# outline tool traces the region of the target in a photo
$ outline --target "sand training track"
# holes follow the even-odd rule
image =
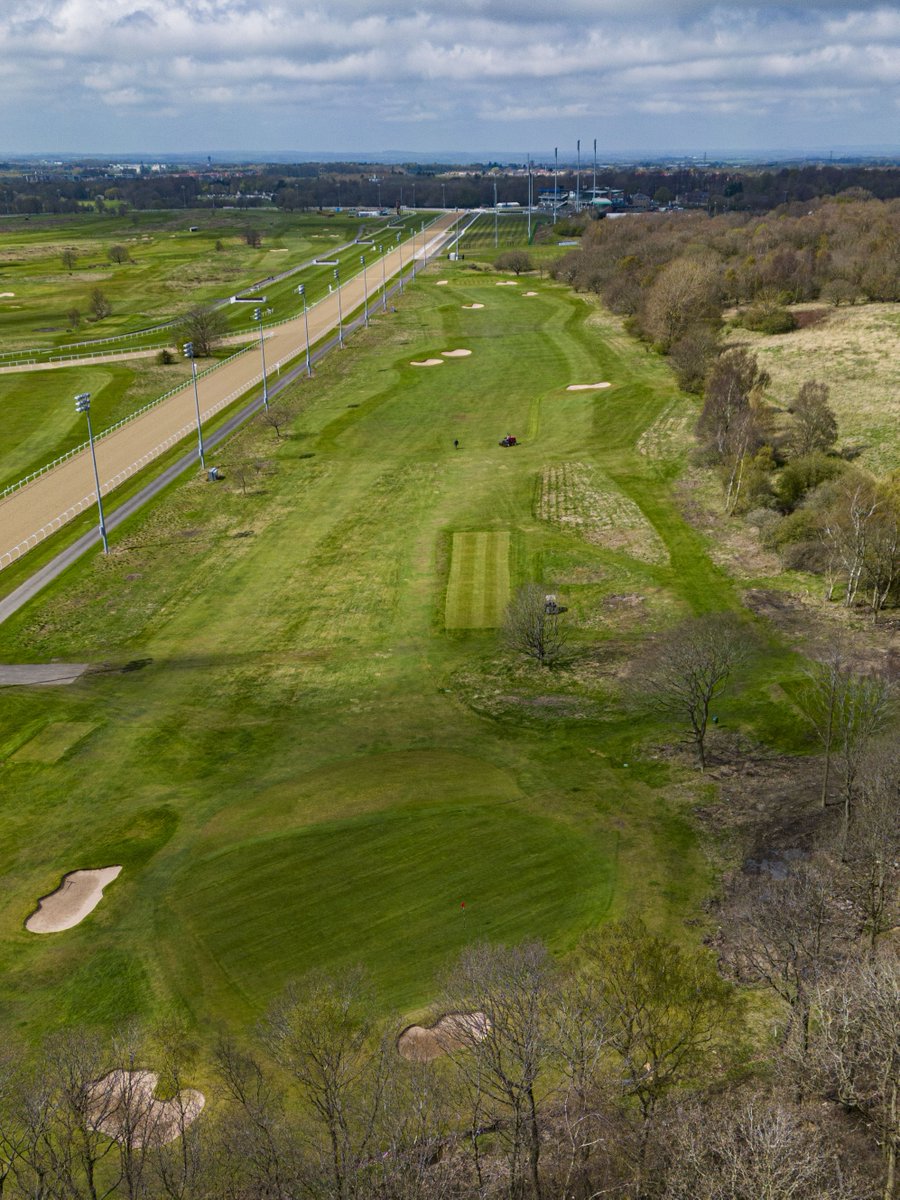
[[[570,392],[605,389],[612,385],[608,382],[600,382],[591,384],[578,384],[568,385],[566,390]]]
[[[10,564],[21,552],[96,502],[89,452],[84,450],[0,501],[0,569]],[[95,443],[102,493],[108,492],[196,429],[193,386],[189,383],[165,401]],[[262,381],[259,351],[252,348],[199,380],[200,411],[206,419]],[[269,377],[275,380],[279,367],[305,352],[305,328],[301,309],[295,319],[269,329],[266,336],[266,360]],[[338,295],[335,291],[308,309],[310,340],[316,342],[338,327]],[[365,283],[362,273],[346,281],[341,288],[341,306],[345,318],[363,304]],[[411,244],[407,242],[384,256],[384,274],[389,279],[411,264]],[[427,230],[429,255],[437,252],[447,232],[457,219],[453,213],[440,216]],[[421,259],[424,252],[418,237],[416,259]]]
[[[432,1026],[411,1025],[401,1032],[397,1040],[398,1053],[408,1061],[429,1062],[453,1050],[465,1048],[483,1040],[486,1036],[490,1025],[488,1017],[482,1012],[453,1013],[442,1016]]]
[[[101,902],[105,886],[118,877],[123,867],[117,865],[99,869],[76,870],[64,876],[61,884],[54,892],[40,899],[37,908],[26,920],[25,928],[33,933],[54,933],[69,929],[80,923]]]
[[[193,1089],[183,1089],[173,1099],[164,1101],[154,1097],[159,1075],[147,1070],[130,1071],[118,1068],[91,1084],[89,1095],[90,1120],[95,1129],[116,1140],[126,1141],[134,1148],[150,1144],[164,1144],[175,1140],[199,1115],[205,1104],[205,1095]]]

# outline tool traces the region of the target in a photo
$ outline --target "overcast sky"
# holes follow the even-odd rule
[[[900,6],[821,0],[711,5],[697,0],[322,0],[0,0],[0,153],[225,151],[230,150],[329,152],[541,150],[558,145],[573,155],[576,137],[588,153],[596,136],[599,158],[626,151],[827,150],[832,147],[900,147]]]

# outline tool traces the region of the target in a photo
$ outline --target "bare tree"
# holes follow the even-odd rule
[[[70,273],[74,268],[77,261],[77,257],[75,249],[71,248],[64,248],[60,255],[62,267]]]
[[[895,927],[900,917],[900,751],[891,743],[872,747],[864,760],[858,780],[858,796],[845,854],[848,865],[849,894],[863,931],[868,938],[870,954],[874,954],[883,935]]]
[[[825,866],[806,862],[781,879],[766,875],[742,878],[735,888],[723,914],[725,957],[741,981],[766,984],[787,1006],[788,1016],[782,1045],[798,1055],[801,1077],[806,1070],[816,985],[839,963],[850,936],[846,912],[837,899],[831,877]]]
[[[118,264],[127,263],[130,259],[130,253],[126,246],[119,244],[114,244],[108,248],[107,255],[111,262]]]
[[[787,1107],[771,1096],[757,1096],[733,1106],[726,1100],[680,1110],[665,1128],[667,1168],[660,1200],[863,1200],[858,1181],[852,1177],[829,1135],[807,1119],[801,1109]]]
[[[735,348],[725,352],[715,359],[706,384],[703,410],[697,423],[696,434],[706,454],[721,466],[724,472],[726,506],[730,512],[736,507],[741,494],[745,461],[763,445],[769,421],[768,409],[762,404],[761,393],[770,380],[768,374],[760,369],[755,355],[743,349]]]
[[[508,606],[503,627],[504,641],[510,649],[534,659],[543,666],[551,667],[561,662],[567,643],[567,632],[560,619],[562,610],[553,596],[548,596],[544,587],[537,583],[529,583],[520,587]]]
[[[286,406],[271,404],[259,414],[259,419],[265,425],[274,430],[277,439],[281,440],[281,431],[292,418],[293,414]]]
[[[67,310],[67,319],[70,325],[74,329],[80,328],[81,320],[81,312],[77,307],[73,306]]]
[[[314,973],[289,986],[269,1014],[264,1033],[267,1046],[279,1064],[297,1084],[304,1101],[313,1116],[318,1137],[314,1144],[321,1170],[329,1180],[332,1195],[339,1200],[350,1200],[366,1193],[366,1181],[381,1116],[383,1097],[388,1075],[389,1049],[374,1022],[372,1000],[362,972],[356,968],[337,977]]]
[[[866,964],[851,964],[836,981],[821,986],[818,993],[819,1027],[817,1041],[817,1061],[825,1081],[840,1104],[861,1113],[885,1155],[883,1200],[896,1200],[898,1179],[897,1162],[900,1145],[900,963],[896,955],[887,955]]]
[[[706,766],[706,740],[712,702],[723,693],[733,672],[747,659],[751,640],[749,630],[729,614],[715,614],[685,620],[656,640],[639,660],[632,675],[631,688],[637,700],[647,700],[655,709],[687,722],[690,732],[689,737],[695,748],[701,770]]]
[[[555,972],[545,948],[537,942],[517,947],[479,945],[464,951],[442,990],[445,1009],[467,1018],[457,1024],[459,1035],[447,1047],[448,1053],[469,1084],[470,1096],[479,1112],[487,1105],[483,1121],[496,1130],[506,1146],[508,1169],[508,1196],[515,1200],[530,1192],[534,1200],[541,1200],[542,1188],[540,1169],[542,1134],[539,1087],[550,1058],[551,999],[554,992]]]
[[[829,387],[820,381],[810,380],[802,384],[794,401],[788,407],[794,418],[794,423],[790,433],[791,449],[796,456],[828,451],[835,445],[838,433],[837,418],[828,401]]]
[[[842,805],[839,843],[841,856],[844,854],[857,790],[858,777],[866,755],[875,738],[887,727],[893,712],[893,688],[886,676],[847,674],[838,693],[836,709],[837,744],[836,751],[842,774]]]
[[[90,310],[95,320],[99,321],[109,316],[112,311],[111,305],[104,291],[99,287],[95,287],[91,292],[89,298],[89,304]]]
[[[644,312],[644,324],[651,338],[665,350],[682,337],[690,327],[702,320],[718,318],[722,291],[719,268],[712,258],[682,257],[674,259],[663,267],[645,293]]]
[[[189,310],[181,319],[178,330],[178,341],[193,343],[195,357],[209,357],[227,331],[227,323],[224,313],[220,308],[196,306]]]

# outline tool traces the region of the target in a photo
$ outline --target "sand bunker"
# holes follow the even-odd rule
[[[456,349],[454,350],[441,352],[443,357],[448,358],[457,358],[470,356],[473,352],[469,349]]]
[[[597,382],[599,383],[587,384],[569,385],[566,390],[572,392],[588,390],[592,390],[605,389],[610,387],[612,383],[606,382]]]
[[[121,1069],[113,1071],[91,1084],[88,1098],[90,1118],[95,1129],[116,1140],[127,1141],[134,1147],[165,1144],[175,1140],[199,1115],[205,1104],[205,1095],[193,1089],[183,1089],[173,1099],[162,1101],[153,1096],[159,1079],[157,1073],[145,1070],[131,1071]]]
[[[473,310],[482,309],[485,307],[483,303],[473,303],[471,304],[465,304],[461,307],[468,310]]]
[[[0,292],[0,298],[9,298],[15,296],[15,292]]]
[[[405,1059],[416,1062],[428,1062],[454,1050],[464,1048],[484,1039],[490,1026],[489,1018],[482,1012],[446,1014],[431,1026],[412,1025],[403,1030],[397,1040],[398,1053]]]
[[[519,281],[510,280],[505,281],[496,282],[496,286],[517,286]]]
[[[409,365],[416,367],[431,367],[439,365],[442,365],[444,360],[441,358],[431,358],[419,361],[411,360]]]
[[[522,294],[525,297],[533,297],[538,295],[538,292],[534,291],[528,291]]]
[[[105,886],[117,878],[123,868],[119,865],[97,869],[77,870],[64,876],[62,883],[54,892],[40,899],[36,910],[25,922],[25,928],[34,933],[53,933],[69,929],[80,923],[99,903],[103,896]]]
[[[449,280],[444,279],[436,281],[436,286],[445,286],[449,284]]]

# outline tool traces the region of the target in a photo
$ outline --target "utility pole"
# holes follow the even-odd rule
[[[593,138],[593,166],[592,189],[592,200],[596,200],[596,181],[597,159],[596,149],[597,145],[597,139]]]
[[[360,255],[360,262],[363,268],[364,286],[364,325],[367,329],[369,325],[368,297],[367,286],[367,273],[366,260],[364,255]]]
[[[532,165],[529,151],[527,158],[527,198],[528,214],[527,218],[528,222],[528,242],[531,243],[532,213],[532,201],[533,197],[532,190]]]
[[[334,267],[333,276],[337,283],[337,294],[339,322],[339,345],[340,349],[344,350],[344,343],[342,317],[341,290],[340,273],[339,267]]]
[[[495,179],[493,184],[494,202],[494,245],[496,249],[498,246],[498,223],[497,200],[497,184]]]

